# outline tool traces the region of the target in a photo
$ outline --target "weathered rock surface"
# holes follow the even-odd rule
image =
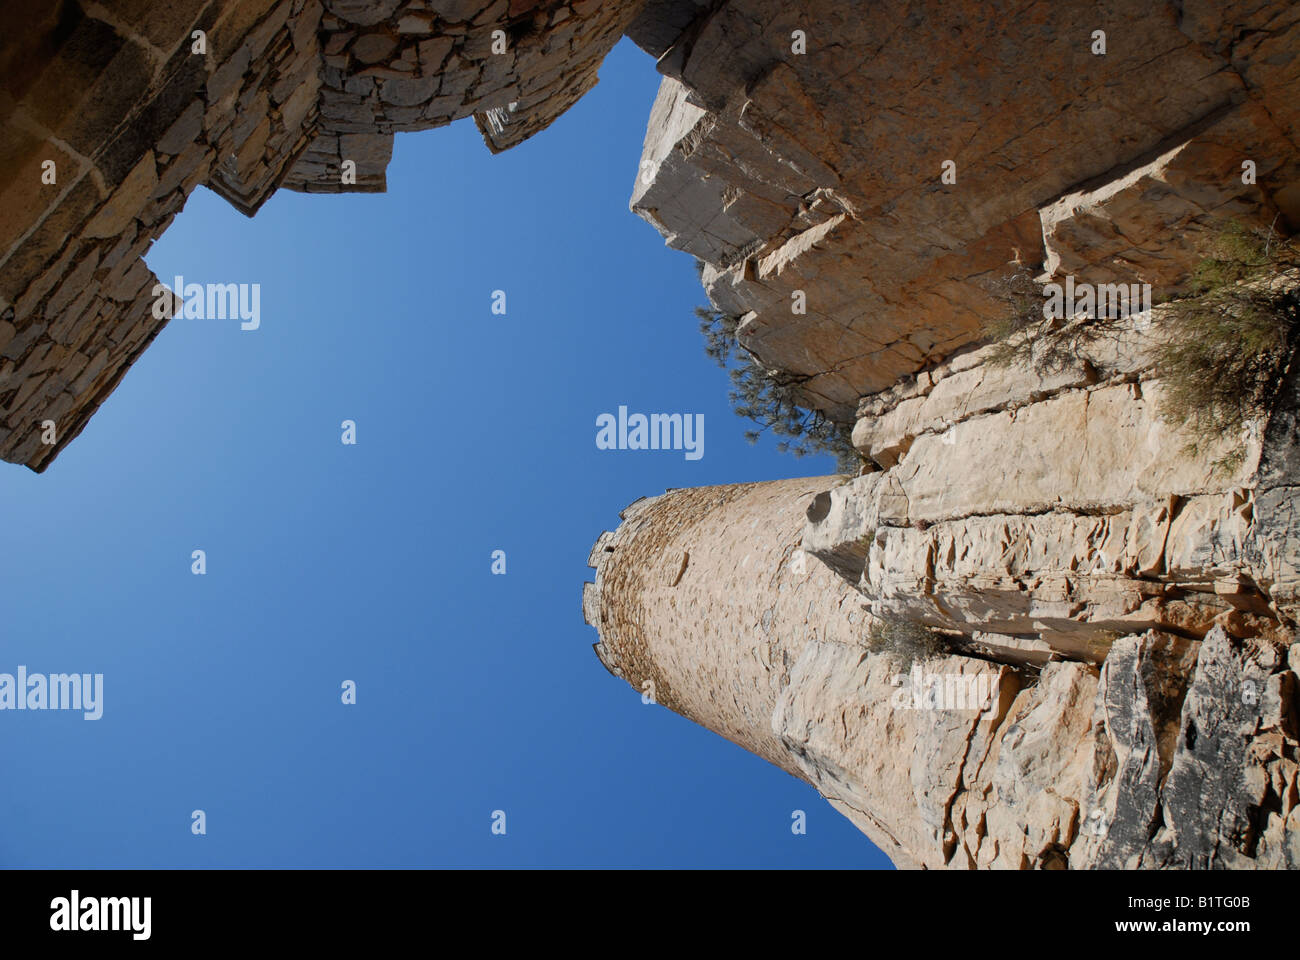
[[[808,404],[847,421],[858,401],[978,340],[982,323],[999,309],[984,284],[1012,259],[1091,282],[1146,282],[1161,296],[1176,291],[1197,258],[1196,240],[1217,218],[1300,226],[1297,96],[1300,91],[1300,12],[1288,2],[1155,4],[1100,8],[1083,0],[1023,3],[879,3],[864,17],[854,3],[827,0],[797,6],[768,0],[733,0],[704,9],[658,61],[665,78],[649,127],[631,206],[664,234],[668,243],[707,262],[706,287],[717,308],[745,318],[740,341],[771,367],[800,377]],[[1094,52],[1097,30],[1105,32],[1105,54]],[[1242,175],[1246,160],[1256,168],[1253,183]],[[684,17],[689,4],[665,4]],[[807,312],[792,309],[801,290]],[[795,51],[802,30],[807,52]]]
[[[853,443],[876,470],[854,478],[676,492],[639,504],[591,556],[598,574],[583,603],[603,661],[620,677],[688,693],[661,701],[807,780],[902,866],[988,868],[1297,867],[1295,674],[1284,662],[1298,613],[1300,550],[1295,535],[1300,398],[1293,368],[1278,405],[1235,435],[1196,445],[1168,422],[1158,350],[1175,332],[1163,300],[1185,294],[1193,267],[1225,220],[1287,232],[1299,227],[1300,10],[1280,1],[1101,7],[1083,2],[875,4],[867,17],[853,3],[661,0],[647,5],[628,30],[666,75],[651,114],[630,207],[698,261],[712,305],[738,319],[738,343],[801,390],[806,405],[854,427]],[[1142,306],[1108,318],[1064,362],[1035,369],[995,362],[996,348],[979,348],[986,322],[1006,312],[998,281],[1015,270],[1072,285],[1150,285]],[[946,655],[908,670],[906,637],[942,637]],[[789,516],[802,506],[809,522],[796,539]],[[671,583],[640,578],[658,568],[677,570]],[[719,558],[739,556],[747,567],[740,577]],[[975,709],[961,691],[989,692]],[[829,573],[856,592],[836,594]]]
[[[624,32],[653,57],[665,79],[653,108],[631,203],[673,246],[698,256],[713,304],[739,318],[739,343],[798,384],[808,404],[854,427],[854,444],[879,470],[860,476],[680,490],[634,504],[596,546],[582,604],[603,663],[637,689],[811,783],[901,865],[933,867],[1300,867],[1295,625],[1300,602],[1300,372],[1292,362],[1276,406],[1235,437],[1192,450],[1160,414],[1167,389],[1152,358],[1168,330],[1165,307],[1112,321],[1051,374],[992,364],[981,325],[1002,311],[995,282],[1014,266],[1083,284],[1150,284],[1157,301],[1182,293],[1202,243],[1222,220],[1300,229],[1300,7],[1282,0],[1203,0],[1099,7],[1083,0],[881,1],[870,10],[839,0],[178,0],[165,4],[71,1],[32,10],[9,4],[0,21],[0,457],[42,471],[76,435],[167,321],[142,256],[202,183],[251,216],[280,185],[307,192],[383,191],[394,135],[472,116],[494,153],[534,135],[591,88],[601,59]],[[898,652],[906,631],[939,631],[945,653],[922,664]]]
[[[806,548],[860,587],[877,616],[920,622],[946,630],[1031,640],[1032,660],[1057,655],[1097,662],[1112,637],[1156,628],[1198,638],[1217,622],[1239,637],[1273,632],[1297,619],[1294,529],[1295,373],[1272,415],[1247,424],[1244,434],[1191,450],[1188,437],[1161,417],[1163,386],[1152,359],[1154,347],[1170,334],[1164,307],[1108,325],[1105,337],[1083,345],[1074,363],[1054,374],[993,362],[994,347],[970,352],[862,401],[853,442],[882,469],[827,492],[833,507],[824,517],[810,514]]]
[[[584,616],[600,632],[596,650],[603,664],[638,690],[810,783],[900,866],[936,868],[1300,868],[1296,673],[1300,644],[1288,647],[1262,636],[1240,639],[1214,624],[1199,640],[1153,629],[1108,642],[1102,666],[1057,654],[1036,671],[980,653],[955,651],[918,663],[872,645],[866,599],[833,570],[804,554],[798,514],[806,511],[852,535],[866,522],[825,499],[834,477],[672,491],[628,508],[617,531],[601,535],[590,556],[596,579],[583,590]]]
[[[757,752],[810,783],[901,866],[981,868],[1300,868],[1296,604],[1295,504],[1300,394],[1293,368],[1274,408],[1236,436],[1190,453],[1187,438],[1160,418],[1161,381],[1154,350],[1173,333],[1166,307],[1112,323],[1063,368],[1046,373],[994,361],[995,348],[968,351],[861,401],[854,442],[880,469],[857,477],[668,492],[603,539],[590,560],[598,573],[585,607],[607,666],[627,644],[622,611],[635,610],[638,667],[671,686],[683,671],[711,687],[670,707],[717,730],[720,719],[698,708],[734,686],[715,659],[737,655],[694,638],[723,629],[734,652],[763,634],[768,604],[795,611],[794,627],[767,662],[791,665],[752,685],[775,690],[768,730],[759,725],[767,699],[728,721],[727,736]],[[666,531],[675,551],[695,557],[744,555],[747,568],[740,581],[706,569],[687,606],[675,587],[650,595],[622,571],[653,569]],[[872,631],[917,624],[940,631],[948,653],[920,664],[881,648]],[[839,597],[823,583],[829,573],[858,591]],[[802,508],[808,523],[796,538],[788,518]],[[744,499],[748,506],[733,514],[712,505]],[[822,569],[801,579],[790,574],[808,562]],[[661,646],[693,653],[661,659]],[[1215,466],[1220,455],[1236,452],[1235,464]]]

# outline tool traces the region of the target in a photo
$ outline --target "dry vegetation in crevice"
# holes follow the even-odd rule
[[[1242,435],[1248,422],[1270,412],[1294,354],[1300,325],[1300,291],[1293,272],[1300,266],[1300,252],[1294,242],[1281,237],[1272,229],[1252,229],[1230,221],[1219,229],[1206,257],[1192,275],[1190,296],[1170,302],[1167,320],[1169,333],[1156,354],[1156,372],[1166,388],[1160,416],[1189,436],[1188,450],[1195,455],[1229,437]],[[1235,470],[1244,455],[1244,443],[1214,462],[1219,469]]]
[[[1047,318],[1044,314],[1044,288],[1027,265],[1017,263],[1014,268],[991,281],[986,287],[994,299],[1003,305],[1003,310],[982,326],[982,338],[990,343],[989,363],[1000,366],[1024,366],[1043,378],[1058,373],[1079,361],[1086,347],[1105,334],[1105,321],[1065,318]]]
[[[1234,221],[1217,222],[1200,261],[1189,278],[1187,294],[1164,305],[1159,342],[1154,354],[1154,374],[1165,387],[1159,415],[1187,437],[1187,452],[1196,457],[1229,438],[1243,437],[1249,423],[1271,411],[1300,339],[1300,247],[1271,228],[1253,227]],[[1046,377],[1086,358],[1088,346],[1105,337],[1121,335],[1106,319],[1074,318],[1051,319],[1044,316],[1044,289],[1027,266],[1019,265],[990,284],[990,291],[1006,308],[983,328],[992,364],[1023,366]],[[1232,471],[1239,467],[1245,455],[1244,441],[1213,462],[1216,470]]]
[[[729,399],[736,414],[754,422],[758,428],[745,430],[745,438],[754,444],[765,431],[778,438],[777,450],[800,458],[810,455],[825,454],[835,458],[837,471],[857,476],[865,461],[851,443],[852,424],[829,419],[822,412],[808,408],[798,388],[802,378],[768,368],[739,344],[736,331],[742,318],[703,305],[694,310],[705,342],[705,351],[730,377]],[[702,273],[703,263],[697,260],[697,271]]]
[[[951,642],[944,634],[920,623],[903,619],[879,618],[870,626],[866,640],[867,649],[873,653],[891,655],[906,667],[914,663],[923,663],[951,653]]]

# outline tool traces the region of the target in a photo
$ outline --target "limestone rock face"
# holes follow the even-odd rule
[[[1300,89],[1300,13],[1290,4],[1259,2],[1099,11],[1071,0],[1019,7],[877,3],[868,18],[833,0],[797,6],[738,0],[703,8],[669,0],[647,6],[631,29],[666,74],[651,115],[631,205],[675,247],[696,256],[713,306],[739,319],[736,339],[766,367],[797,383],[807,405],[847,424],[870,472],[792,491],[772,484],[769,517],[755,521],[757,488],[716,488],[717,502],[746,499],[744,518],[705,510],[709,491],[674,491],[646,503],[591,555],[597,574],[584,608],[614,673],[627,641],[607,613],[641,603],[642,585],[618,574],[667,531],[690,540],[685,552],[752,551],[797,508],[808,518],[797,547],[770,545],[761,561],[776,576],[731,583],[691,606],[691,621],[665,623],[670,596],[638,607],[636,663],[668,684],[702,667],[691,652],[725,605],[732,645],[699,649],[714,697],[735,687],[718,662],[763,633],[763,606],[809,591],[808,619],[764,685],[776,690],[767,730],[758,721],[768,702],[749,704],[746,735],[732,717],[725,734],[810,783],[901,866],[977,868],[1293,868],[1298,866],[1296,678],[1300,377],[1292,357],[1276,402],[1234,435],[1193,445],[1165,416],[1170,387],[1155,360],[1177,330],[1164,300],[1184,294],[1205,242],[1227,220],[1286,232],[1300,226],[1295,95]],[[1058,364],[1005,364],[997,347],[980,347],[983,323],[1008,309],[995,298],[997,278],[1016,269],[1068,284],[1149,286],[1151,299],[1108,319]],[[850,621],[787,573],[790,555],[807,557],[855,589]],[[709,726],[703,691],[671,706]],[[919,634],[943,649],[935,658],[916,653]],[[695,506],[687,529],[675,517],[684,496]],[[1023,70],[1027,52],[1053,70]],[[691,20],[670,43],[663,27]]]
[[[1263,636],[1236,638],[1217,623],[1200,640],[1154,629],[1109,641],[1100,666],[1055,652],[1036,670],[994,648],[956,644],[938,658],[912,661],[872,642],[867,601],[834,570],[805,554],[796,516],[805,512],[852,532],[861,526],[824,498],[835,477],[673,491],[629,507],[617,532],[601,534],[591,554],[596,579],[583,590],[584,617],[598,630],[597,654],[610,671],[657,701],[809,782],[902,868],[1300,868],[1296,665],[1300,649]]]
[[[1082,339],[1066,362],[1042,369],[998,360],[998,347],[969,349],[859,399],[852,441],[872,466],[859,477],[830,478],[773,508],[803,511],[807,521],[797,549],[856,589],[869,612],[847,624],[822,612],[820,622],[837,628],[788,650],[794,664],[780,684],[769,721],[781,750],[765,740],[762,755],[810,783],[900,866],[935,868],[1300,868],[1296,664],[1296,511],[1300,393],[1293,359],[1275,403],[1234,435],[1193,447],[1162,415],[1166,384],[1154,358],[1176,330],[1169,307],[1158,306],[1108,323],[1099,337]],[[592,554],[598,580],[621,565],[620,548],[676,526],[656,516],[658,501],[604,540],[614,549]],[[722,513],[692,517],[691,551],[742,533],[734,551],[756,545],[746,528],[776,529],[778,518],[735,524]],[[605,649],[619,647],[603,612],[636,596],[636,584],[597,590],[587,611]],[[663,125],[707,122],[679,92],[655,107]],[[662,635],[655,604],[644,611],[638,656],[653,664]],[[945,653],[920,659],[889,636],[929,630]],[[1182,150],[1138,170],[1132,184],[1170,174]],[[711,610],[696,607],[691,616],[696,632],[714,629]],[[750,613],[741,623],[741,644],[760,627]],[[739,589],[762,596],[771,580],[750,580]],[[691,624],[673,623],[671,644],[679,648]],[[783,567],[785,554],[768,553],[768,569]],[[664,676],[692,667],[682,658]],[[1171,288],[1186,275],[1170,267]],[[663,500],[705,492],[672,491]],[[805,587],[783,581],[780,594]],[[784,329],[799,344],[797,324]]]
[[[1192,270],[1225,220],[1286,233],[1299,227],[1300,9],[1281,0],[1220,4],[963,3],[841,2],[655,0],[627,28],[665,74],[649,122],[630,205],[673,246],[695,256],[713,307],[737,319],[738,344],[800,391],[805,405],[847,425],[871,472],[823,481],[678,491],[639,504],[591,556],[598,574],[583,603],[603,660],[616,675],[691,694],[661,701],[811,783],[901,866],[981,868],[1296,867],[1294,674],[1285,659],[1297,618],[1298,387],[1294,360],[1277,404],[1233,435],[1195,445],[1165,417],[1170,387],[1155,360],[1177,330],[1163,301],[1188,293]],[[1006,313],[998,282],[1013,271],[1129,299],[1060,362],[1024,367],[981,345],[986,322]],[[681,578],[665,591],[637,573],[661,567]],[[744,556],[743,579],[707,558]],[[916,660],[921,637],[941,646],[941,657]],[[787,518],[801,508],[808,521],[796,542]],[[828,573],[855,592],[835,595]],[[790,627],[770,642],[772,622]]]
[[[708,295],[719,309],[745,318],[740,341],[769,366],[800,378],[808,405],[849,421],[857,401],[978,341],[981,324],[997,310],[985,282],[1012,260],[1086,282],[1149,282],[1158,298],[1177,291],[1197,258],[1197,240],[1217,218],[1300,226],[1297,104],[1300,87],[1300,12],[1284,0],[1223,5],[1131,5],[1103,9],[1083,0],[1027,4],[877,2],[868,17],[847,0],[791,4],[767,0],[730,0],[701,11],[658,61],[665,78],[649,127],[631,206],[662,232],[668,243],[705,261]],[[687,15],[690,4],[665,2],[660,22]],[[806,312],[791,309],[797,290],[806,298]],[[1242,176],[1244,160],[1256,167],[1252,183]],[[1105,53],[1095,52],[1097,30],[1105,32]]]
[[[1289,362],[1276,402],[1241,434],[1192,449],[1161,413],[1170,389],[1154,359],[1172,331],[1164,300],[1184,294],[1201,246],[1224,219],[1291,232],[1300,227],[1300,7],[1289,0],[1216,0],[1098,5],[1084,0],[913,0],[777,2],[773,0],[178,0],[152,4],[72,1],[0,9],[0,458],[42,471],[77,434],[168,320],[170,296],[141,258],[200,183],[252,216],[279,186],[312,193],[383,191],[394,135],[473,116],[490,151],[504,150],[539,132],[594,85],[600,60],[624,33],[654,58],[664,78],[650,117],[630,204],[676,248],[698,257],[711,302],[737,319],[738,343],[799,390],[806,404],[848,425],[869,473],[675,491],[635,503],[596,545],[582,605],[603,664],[638,690],[811,783],[901,865],[932,867],[1297,867],[1297,623],[1300,606],[1300,364]],[[997,280],[1013,269],[1072,284],[1149,285],[1156,306],[1121,312],[1048,372],[997,362],[981,328],[1004,311]]]
[[[1072,365],[1050,375],[992,361],[993,347],[974,351],[862,401],[853,442],[882,469],[827,492],[825,516],[811,513],[805,546],[873,600],[873,613],[958,632],[973,641],[1040,662],[1053,655],[1099,663],[1114,636],[1156,628],[1198,638],[1218,622],[1235,636],[1276,635],[1297,617],[1293,522],[1296,392],[1293,371],[1271,415],[1249,423],[1241,437],[1227,437],[1192,452],[1186,436],[1160,416],[1164,387],[1150,357],[1168,332],[1166,310],[1161,307],[1112,324],[1106,337],[1084,345]]]
[[[1300,869],[1300,817],[1296,810],[1296,772],[1295,673],[1286,667],[1285,651],[1272,644],[1236,641],[1216,627],[1194,651],[1195,642],[1167,640],[1160,647],[1128,638],[1107,660],[1097,707],[1106,721],[1102,757],[1114,774],[1098,793],[1096,837],[1081,853],[1080,865],[1113,868],[1151,867]],[[1194,653],[1194,669],[1186,669]]]
[[[1053,373],[994,361],[995,348],[973,350],[861,400],[854,442],[878,469],[856,476],[674,492],[638,504],[617,532],[603,535],[590,560],[598,573],[584,605],[606,665],[616,665],[627,642],[611,612],[635,608],[637,676],[654,675],[671,688],[681,675],[710,687],[671,707],[716,730],[719,720],[698,707],[737,687],[724,671],[772,622],[765,608],[796,611],[781,663],[759,686],[776,693],[727,723],[725,734],[811,784],[900,866],[934,868],[1298,868],[1300,842],[1295,549],[1298,389],[1293,365],[1274,406],[1235,437],[1196,451],[1158,415],[1163,387],[1153,356],[1172,331],[1166,307],[1119,320]],[[745,556],[742,579],[706,567],[689,608],[621,572],[653,568],[643,548],[670,533],[682,554]],[[879,641],[901,628],[934,630],[945,652],[929,660]],[[797,538],[787,523],[796,510],[807,520]],[[836,597],[829,574],[856,591]],[[1225,467],[1214,462],[1234,450],[1241,455]],[[736,513],[719,507],[744,499]]]

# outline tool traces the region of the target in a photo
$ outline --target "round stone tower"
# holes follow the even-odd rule
[[[826,477],[674,490],[628,506],[616,532],[601,534],[588,561],[597,574],[584,589],[584,616],[600,635],[595,650],[606,667],[643,695],[740,745],[813,786],[899,867],[1093,868],[1240,866],[1300,867],[1295,838],[1300,806],[1285,807],[1285,766],[1267,766],[1293,748],[1295,671],[1300,649],[1232,637],[1217,625],[1202,641],[1152,629],[1113,640],[1102,665],[1057,657],[1026,673],[997,652],[945,642],[927,653],[909,645],[927,626],[869,610],[870,585],[859,591],[860,571],[876,569],[889,540],[922,529],[877,526],[881,514],[861,505],[880,493],[878,474],[850,480]],[[1263,809],[1273,810],[1260,842],[1239,840]],[[1261,806],[1259,784],[1282,783],[1281,792]],[[1248,702],[1235,695],[1248,681],[1260,696]],[[1150,825],[1158,814],[1167,824],[1154,835]]]
[[[810,638],[852,643],[866,628],[866,602],[851,585],[800,549],[808,506],[817,495],[840,482],[835,476],[671,490],[661,496],[639,500],[624,510],[618,531],[602,533],[589,558],[596,580],[584,586],[584,617],[600,634],[595,649],[604,666],[644,695],[804,779],[787,746],[773,729],[773,714],[779,693],[789,684],[791,670]]]

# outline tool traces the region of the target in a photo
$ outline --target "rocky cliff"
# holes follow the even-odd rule
[[[1031,669],[1031,655],[974,642],[916,664],[872,647],[870,592],[801,553],[838,511],[822,501],[830,477],[675,491],[630,506],[618,531],[601,536],[591,554],[596,579],[584,591],[584,613],[601,634],[596,650],[606,667],[657,702],[733,740],[814,786],[900,866],[1021,868],[1300,867],[1300,818],[1296,797],[1296,675],[1300,652],[1259,637],[1237,637],[1217,623],[1194,640],[1183,631],[1141,628],[1107,642],[1090,659],[1056,656]]]
[[[670,243],[708,263],[705,284],[716,306],[745,318],[739,340],[767,363],[800,377],[810,405],[850,418],[858,402],[978,341],[982,322],[1000,310],[985,284],[1011,258],[1084,282],[1147,282],[1162,296],[1177,289],[1196,260],[1196,238],[1216,216],[1300,225],[1300,117],[1293,98],[1300,81],[1295,6],[1284,2],[1109,4],[1084,2],[876,3],[866,17],[856,3],[731,0],[700,14],[657,62],[666,77],[653,111],[632,204]],[[1242,161],[1255,163],[1255,182],[1243,183]],[[795,290],[807,299],[804,313],[791,310]]]
[[[1297,597],[1294,516],[1300,385],[1292,367],[1268,420],[1221,444],[1245,452],[1231,471],[1214,466],[1218,449],[1190,453],[1183,437],[1156,414],[1162,388],[1150,351],[1167,333],[1168,308],[1118,322],[1063,370],[1047,375],[994,363],[986,346],[863,401],[853,440],[880,468],[860,475],[673,492],[634,504],[594,548],[583,611],[601,636],[596,651],[609,670],[643,691],[648,680],[659,702],[724,735],[812,784],[900,865],[934,867],[1298,867],[1300,859]],[[909,633],[939,642],[928,658],[878,641]]]
[[[1300,11],[1286,3],[879,3],[863,18],[854,3],[652,3],[630,29],[665,73],[630,204],[674,246],[697,257],[714,307],[737,318],[737,343],[823,414],[847,424],[866,464],[860,476],[683,491],[636,503],[594,549],[584,608],[610,672],[812,784],[900,865],[932,867],[1300,867],[1296,678],[1297,557],[1294,537],[1297,371],[1288,353],[1273,371],[1272,399],[1228,431],[1194,441],[1166,414],[1178,389],[1161,357],[1187,332],[1178,323],[1205,250],[1226,221],[1283,235],[1300,226],[1296,96],[1300,89]],[[1144,291],[1142,305],[1106,317],[1047,364],[1006,361],[1002,343],[987,345],[989,326],[1008,310],[1002,278],[1019,270],[1050,283]],[[675,38],[643,26],[652,10],[660,22],[687,23]]]
[[[200,183],[252,216],[279,186],[315,194],[383,190],[394,135],[472,117],[493,153],[538,133],[593,85],[602,56],[625,34],[654,58],[662,77],[630,203],[674,247],[697,257],[712,305],[736,322],[737,345],[814,410],[848,427],[865,467],[859,475],[676,491],[634,504],[596,546],[582,604],[604,665],[641,691],[811,783],[901,865],[936,867],[1293,867],[1300,864],[1295,625],[1300,596],[1300,545],[1293,532],[1300,477],[1300,373],[1288,352],[1269,371],[1268,399],[1221,434],[1192,443],[1166,414],[1177,387],[1162,356],[1187,333],[1179,324],[1205,246],[1228,222],[1282,239],[1300,226],[1300,9],[1283,0],[1173,0],[1142,4],[1033,0],[987,2],[702,0],[66,0],[0,13],[0,457],[42,471],[79,432],[176,309],[141,258]],[[1005,314],[1008,271],[1049,284],[1133,292],[1137,308],[1098,318],[1051,363],[1010,362],[988,331]],[[1270,277],[1271,289],[1296,290],[1295,270]]]

